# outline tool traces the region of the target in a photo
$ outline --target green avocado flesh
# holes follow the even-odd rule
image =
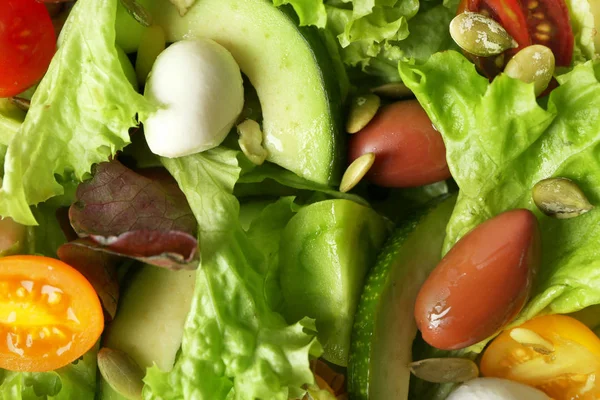
[[[182,341],[185,320],[190,309],[195,285],[195,271],[173,271],[153,266],[147,265],[135,272],[130,285],[125,291],[120,300],[116,317],[108,326],[102,340],[102,346],[120,350],[126,352],[144,369],[156,364],[162,371],[169,371],[173,366]],[[104,400],[123,399],[102,380],[100,399]]]
[[[371,209],[347,200],[330,200],[313,204],[300,210],[290,221],[283,232],[280,250],[280,279],[284,301],[283,314],[289,322],[295,322],[306,316],[315,318],[319,341],[324,347],[324,359],[345,367],[347,363],[353,319],[363,285],[367,270],[373,266],[378,252],[382,246],[388,233],[388,226],[385,220]]]
[[[452,196],[436,202],[401,225],[388,241],[380,255],[374,268],[369,272],[355,317],[350,351],[348,375],[348,389],[352,399],[407,399],[410,376],[408,365],[412,360],[411,348],[418,329],[413,316],[416,297],[421,286],[440,260],[443,241],[445,236],[445,229],[453,209],[456,197]]]
[[[268,160],[281,166],[309,180],[323,184],[335,184],[339,182],[343,161],[339,118],[342,113],[341,89],[336,77],[336,68],[328,53],[325,42],[315,28],[298,26],[286,12],[273,6],[271,2],[264,0],[202,0],[197,2],[183,18],[168,0],[140,0],[153,16],[155,22],[163,27],[168,41],[172,42],[199,37],[206,37],[214,40],[229,50],[258,93],[263,115],[264,144],[269,153]],[[122,21],[117,24],[117,43],[131,49],[138,33],[129,33]]]

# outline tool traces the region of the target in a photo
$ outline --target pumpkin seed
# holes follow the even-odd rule
[[[560,219],[566,219],[575,217],[585,213],[595,208],[588,200],[583,192],[576,183],[569,179],[561,177],[550,178],[540,181],[534,186],[532,196],[535,204],[546,215]]]
[[[496,21],[484,15],[472,12],[464,12],[454,17],[450,24],[450,33],[457,45],[467,52],[477,56],[486,57],[492,56],[500,54],[509,49],[518,47],[517,43],[503,27]]]
[[[239,136],[238,142],[242,151],[251,162],[257,165],[263,164],[268,154],[267,150],[262,146],[263,136],[260,126],[255,120],[248,119],[236,126]]]
[[[366,94],[354,98],[351,105],[346,127],[347,132],[352,134],[357,132],[364,128],[373,118],[376,114],[381,103],[380,98],[374,94]]]
[[[554,352],[554,345],[550,342],[535,332],[528,329],[520,328],[514,328],[509,333],[510,337],[521,345],[532,348],[535,351],[541,354],[547,355]]]
[[[372,166],[375,160],[375,153],[365,153],[353,161],[349,166],[343,175],[339,190],[344,193],[350,190],[355,187],[366,174]]]
[[[545,46],[541,45],[532,45],[522,49],[510,59],[503,71],[509,76],[527,83],[534,83],[534,87],[536,96],[541,94],[548,86],[553,76],[555,69],[555,58],[552,50]]]
[[[122,351],[108,348],[102,348],[99,352],[97,358],[98,367],[102,376],[113,389],[121,395],[130,400],[138,400],[142,398],[144,371],[129,355]]]
[[[476,363],[469,359],[461,358],[431,358],[410,363],[409,368],[416,377],[429,382],[440,383],[455,383],[464,382],[478,377],[479,371]]]
[[[414,96],[412,90],[408,88],[405,84],[398,82],[396,83],[390,83],[375,87],[371,89],[371,92],[377,95],[394,99],[400,99]]]
[[[31,105],[31,101],[25,98],[17,97],[12,97],[11,99],[10,97],[10,102],[23,111],[27,112],[29,109]]]
[[[135,0],[120,0],[122,5],[135,20],[143,26],[148,27],[152,25],[152,18],[149,12],[141,5]]]

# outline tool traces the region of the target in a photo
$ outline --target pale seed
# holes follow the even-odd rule
[[[528,329],[520,328],[515,328],[510,331],[510,337],[517,342],[523,346],[532,348],[535,351],[541,354],[547,355],[554,352],[554,345],[550,342],[535,332]]]
[[[477,56],[486,57],[500,54],[509,49],[518,47],[517,43],[499,23],[488,17],[478,13],[468,12],[464,12],[456,16],[450,23],[450,33],[457,45],[467,52]]]
[[[551,31],[551,27],[550,24],[546,23],[541,23],[543,24],[539,24],[536,28],[539,32],[548,33],[552,32]]]
[[[541,94],[548,86],[553,76],[555,69],[555,58],[552,50],[545,46],[541,45],[532,45],[524,48],[514,55],[508,62],[504,70],[505,73],[509,76],[527,83],[533,83],[536,96]]]
[[[409,368],[416,377],[429,382],[440,383],[455,383],[464,382],[478,377],[479,371],[476,363],[471,360],[462,358],[431,358],[410,363]]]
[[[357,132],[364,128],[373,118],[376,114],[381,103],[380,98],[374,94],[366,94],[354,98],[351,105],[346,127],[347,132],[352,134]]]
[[[378,86],[371,89],[371,92],[377,95],[384,97],[395,99],[400,99],[414,96],[413,93],[405,84],[398,82],[394,83],[390,83]]]
[[[257,165],[263,164],[268,155],[267,150],[262,146],[263,136],[260,126],[255,120],[248,119],[236,126],[239,136],[238,142],[242,151],[251,162]]]
[[[142,398],[144,372],[140,366],[127,354],[121,351],[108,348],[103,348],[98,352],[97,361],[99,370],[102,376],[113,389],[121,395],[130,400],[137,400]]]
[[[142,25],[148,27],[152,25],[152,18],[149,12],[141,5],[135,0],[120,0],[122,5],[135,20]]]
[[[535,204],[546,215],[560,219],[566,219],[575,217],[588,212],[594,208],[578,185],[574,182],[566,178],[559,177],[557,178],[550,178],[540,181],[534,186],[532,196]]]
[[[359,183],[369,170],[372,166],[375,160],[375,153],[365,153],[353,161],[347,169],[343,175],[339,190],[344,193],[349,191],[353,188]]]
[[[11,98],[10,99],[11,103],[13,104],[23,111],[27,112],[30,108],[31,104],[30,100],[24,98],[18,97],[13,97]]]

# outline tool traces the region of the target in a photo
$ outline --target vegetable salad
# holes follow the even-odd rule
[[[600,15],[593,0],[343,0],[3,0],[0,13],[0,398],[8,400],[239,399],[365,400],[450,399],[595,399],[600,397],[600,283],[598,263],[600,177],[596,145],[600,139],[600,73],[597,52]]]

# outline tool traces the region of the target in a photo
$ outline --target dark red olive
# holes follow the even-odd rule
[[[487,338],[509,323],[522,309],[529,295],[534,277],[539,266],[541,256],[540,235],[537,219],[530,210],[518,209],[503,213],[481,224],[466,235],[448,252],[422,286],[416,300],[415,319],[425,341],[435,347],[447,350],[464,348]]]
[[[375,161],[366,178],[377,185],[388,187],[412,187],[425,185],[447,179],[451,176],[446,160],[446,150],[440,133],[435,130],[427,114],[416,100],[398,102],[382,107],[365,128],[351,136],[349,143],[349,158],[351,162],[363,154],[371,152],[375,153]]]

